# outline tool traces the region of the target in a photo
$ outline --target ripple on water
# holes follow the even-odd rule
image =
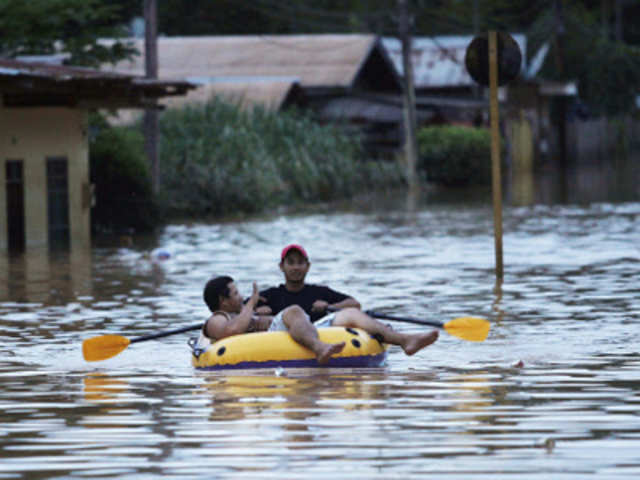
[[[505,281],[500,289],[494,285],[491,210],[485,205],[450,206],[433,204],[426,211],[284,215],[242,223],[171,225],[145,247],[97,248],[78,262],[43,255],[7,262],[7,294],[0,299],[0,411],[0,448],[10,455],[0,461],[0,476],[24,478],[152,478],[162,471],[163,478],[327,478],[421,478],[447,476],[454,478],[637,478],[640,466],[634,446],[640,437],[640,370],[637,289],[640,204],[524,207],[505,210]],[[231,273],[246,295],[255,279],[263,286],[281,283],[278,252],[290,241],[304,244],[312,259],[309,280],[354,294],[367,309],[444,321],[463,315],[485,316],[493,322],[489,338],[484,343],[468,343],[443,333],[437,343],[410,358],[392,347],[386,368],[348,371],[266,371],[217,374],[194,372],[189,364],[188,333],[131,345],[112,360],[89,364],[81,358],[80,343],[84,338],[109,333],[133,337],[201,322],[209,315],[201,299],[201,288],[212,274]],[[148,253],[158,246],[173,253],[167,263],[152,262]],[[395,323],[393,327],[415,333],[421,326]]]

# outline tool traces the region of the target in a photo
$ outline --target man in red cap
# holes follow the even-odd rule
[[[407,334],[399,332],[376,320],[360,310],[360,303],[352,297],[322,285],[305,284],[305,279],[311,264],[307,253],[301,245],[291,244],[283,248],[279,266],[285,277],[285,283],[260,292],[260,301],[255,311],[264,315],[275,315],[290,306],[297,305],[308,314],[316,327],[339,326],[360,328],[373,335],[378,335],[387,343],[401,346],[409,356],[434,342],[438,337],[438,330],[417,334]]]
[[[360,304],[352,297],[322,285],[305,284],[305,279],[310,267],[308,254],[302,246],[297,244],[290,244],[281,251],[281,260],[279,266],[285,277],[285,283],[278,286],[260,292],[260,296],[265,300],[257,305],[268,305],[269,310],[262,308],[258,310],[269,314],[275,314],[291,305],[299,305],[310,317],[312,322],[316,322],[327,313],[327,308],[338,309],[352,307],[360,309]]]

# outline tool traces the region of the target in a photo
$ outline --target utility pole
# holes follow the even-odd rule
[[[617,43],[622,43],[623,39],[623,24],[622,19],[623,9],[622,0],[615,0],[615,39]]]
[[[602,35],[604,39],[608,39],[609,35],[609,4],[610,0],[601,0],[601,23]]]
[[[474,38],[478,36],[479,32],[479,19],[480,21],[479,14],[479,0],[473,0],[473,24]]]
[[[554,4],[555,24],[555,63],[557,72],[563,77],[565,69],[564,46],[565,28],[563,4],[563,0],[555,0]],[[567,106],[567,97],[561,96],[558,101],[559,112],[557,118],[558,144],[559,148],[559,156],[563,171],[563,175],[566,175],[567,160],[566,136],[567,138],[566,128]]]
[[[480,32],[480,21],[479,4],[479,0],[473,0],[473,27],[474,39],[478,36]],[[475,82],[472,88],[473,96],[478,100],[482,95],[482,87]],[[478,115],[481,119],[483,114],[479,111]],[[481,123],[481,120],[478,122]]]
[[[157,23],[157,4],[156,0],[143,0],[144,4],[145,34],[145,76],[149,79],[158,79],[158,74]],[[157,194],[160,189],[158,151],[158,112],[155,104],[145,109],[144,122],[145,149],[149,162],[151,170],[152,184],[153,192]]]
[[[404,93],[403,97],[404,111],[405,149],[407,164],[407,178],[410,192],[415,192],[419,190],[418,178],[416,169],[417,165],[416,116],[413,71],[411,59],[411,45],[410,22],[408,7],[408,0],[398,0],[399,16],[399,34],[402,47],[402,56],[404,77],[403,88]]]

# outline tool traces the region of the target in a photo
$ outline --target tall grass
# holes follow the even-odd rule
[[[399,185],[403,182],[403,176],[399,165],[392,163],[380,164],[364,160],[358,136],[345,134],[345,129],[335,125],[321,125],[300,112],[272,112],[259,107],[246,112],[231,104],[214,98],[205,105],[190,106],[180,110],[169,110],[162,115],[160,122],[161,181],[163,202],[172,212],[194,216],[257,212],[274,206],[323,201],[348,197],[362,191]]]

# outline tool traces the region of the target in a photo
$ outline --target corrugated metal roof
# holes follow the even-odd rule
[[[212,75],[219,77],[297,77],[303,87],[348,87],[352,85],[364,61],[378,40],[375,35],[345,34],[327,34],[321,35],[208,36],[186,37],[158,37],[158,50],[159,78],[208,77]],[[136,38],[132,43],[142,53],[131,61],[120,62],[114,67],[104,66],[118,72],[144,74],[144,41]]]
[[[79,67],[72,67],[39,62],[28,62],[12,59],[0,58],[0,90],[7,105],[18,106],[51,105],[74,105],[81,101],[87,104],[121,104],[135,106],[148,103],[149,99],[183,94],[195,86],[185,81],[168,81],[144,78],[144,77]]]
[[[466,71],[465,60],[466,49],[473,39],[473,36],[439,36],[435,37],[412,37],[412,58],[415,88],[465,87],[475,85],[475,83]],[[401,42],[395,38],[384,38],[382,42],[398,72],[403,75]],[[526,36],[522,34],[511,34],[521,50],[524,68],[526,54]]]
[[[36,62],[26,61],[4,58],[0,58],[0,73],[7,75],[20,75],[45,78],[60,81],[74,79],[94,79],[98,78],[125,79],[130,79],[132,75],[126,75],[113,72],[103,72],[98,70],[79,67],[75,67],[65,66],[47,62]]]

